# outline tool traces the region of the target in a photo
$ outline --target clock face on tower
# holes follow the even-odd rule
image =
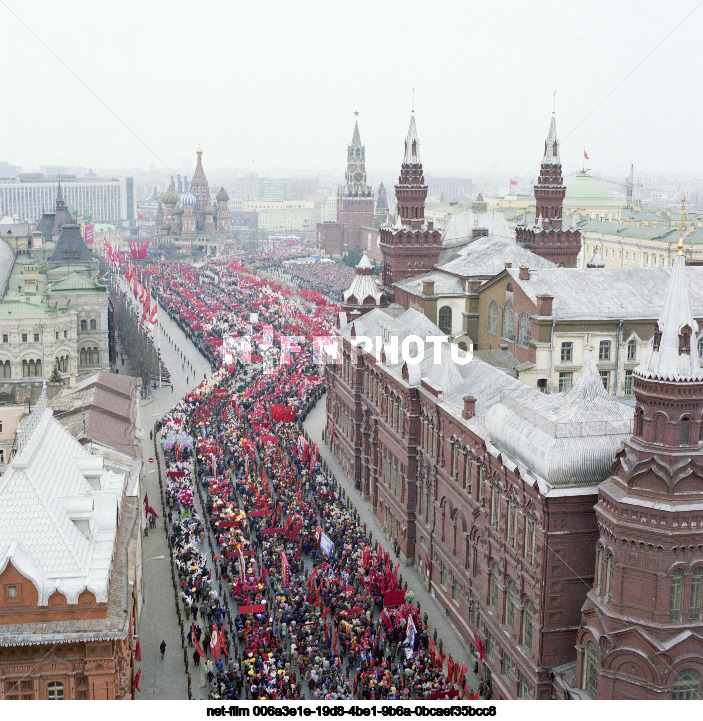
[[[352,178],[354,183],[356,184],[360,184],[364,183],[365,175],[361,170],[357,170],[353,173]]]

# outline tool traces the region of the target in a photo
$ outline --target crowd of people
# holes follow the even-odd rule
[[[292,282],[299,286],[319,292],[334,301],[339,302],[341,293],[349,288],[355,276],[355,269],[337,262],[323,261],[308,263],[282,263],[278,261],[262,263],[260,269]]]
[[[479,697],[466,685],[466,667],[447,659],[428,632],[427,621],[400,580],[398,567],[380,545],[372,542],[354,509],[333,477],[323,471],[318,450],[301,429],[303,418],[325,391],[311,336],[329,332],[335,307],[245,273],[238,265],[219,262],[203,270],[167,264],[144,269],[161,304],[217,370],[177,404],[161,423],[161,441],[166,461],[165,499],[170,525],[170,536],[184,613],[191,623],[188,639],[196,667],[202,662],[210,698],[295,699],[426,699]],[[231,335],[250,338],[249,356],[222,357],[223,338]]]

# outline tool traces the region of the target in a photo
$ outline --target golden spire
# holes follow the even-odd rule
[[[683,226],[684,222],[685,202],[685,192],[682,197],[681,216],[680,235],[678,243],[678,256],[684,256],[683,247]]]
[[[202,154],[203,152],[201,147],[199,143],[197,150],[196,151],[197,154]]]
[[[413,85],[412,92],[412,101],[411,114],[414,115],[414,87]]]
[[[554,90],[553,95],[553,108],[552,115],[555,116],[556,97],[556,90]]]

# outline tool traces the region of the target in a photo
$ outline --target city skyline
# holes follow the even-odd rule
[[[553,90],[557,89],[556,114],[565,171],[581,167],[585,147],[591,167],[618,177],[627,174],[630,163],[647,172],[698,173],[703,157],[703,145],[695,128],[703,103],[690,89],[687,68],[695,67],[695,40],[703,27],[703,15],[693,3],[669,8],[625,2],[614,8],[601,1],[585,12],[548,1],[537,9],[513,2],[499,8],[446,2],[430,12],[418,3],[404,4],[401,18],[392,5],[355,4],[354,11],[312,3],[302,12],[274,2],[273,8],[218,6],[216,24],[186,22],[186,4],[151,3],[135,12],[106,7],[100,19],[43,2],[0,7],[8,29],[8,53],[23,57],[23,72],[8,76],[0,157],[25,169],[47,164],[150,168],[176,172],[200,143],[213,170],[235,167],[254,171],[281,166],[324,172],[344,164],[339,149],[349,142],[356,110],[372,174],[396,168],[415,87],[415,109],[429,173],[503,172],[517,178],[534,176],[551,115]],[[35,111],[37,96],[54,109],[48,129],[45,114]],[[140,51],[134,58],[119,50],[126,37]]]

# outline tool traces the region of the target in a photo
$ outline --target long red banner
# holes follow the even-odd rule
[[[266,604],[256,604],[255,605],[243,606],[239,606],[239,615],[243,615],[253,613],[262,613],[266,611]]]

